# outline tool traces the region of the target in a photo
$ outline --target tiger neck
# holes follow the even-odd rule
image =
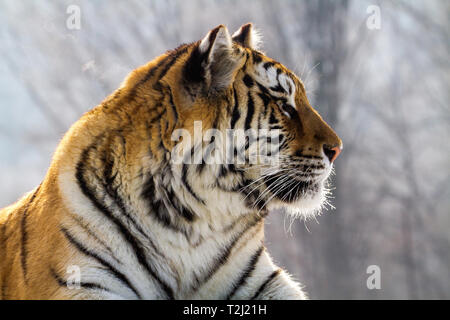
[[[212,185],[204,185],[187,180],[189,171],[186,167],[180,168],[180,172],[174,174],[168,165],[157,173],[147,176],[143,185],[141,197],[145,203],[136,203],[136,207],[145,208],[140,214],[151,218],[155,224],[155,228],[164,228],[181,236],[181,242],[185,241],[191,245],[197,246],[206,239],[213,239],[218,235],[226,233],[240,232],[240,227],[250,226],[262,222],[268,211],[249,209],[242,200],[242,195],[235,192],[229,192]]]
[[[264,236],[263,228],[265,212],[251,211],[243,205],[241,194],[199,185],[192,178],[193,170],[189,169],[186,177],[191,183],[191,190],[180,180],[183,175],[183,169],[179,172],[173,172],[171,167],[151,167],[142,166],[135,172],[130,172],[130,167],[121,164],[119,157],[108,156],[109,152],[119,153],[121,140],[117,139],[115,148],[111,147],[112,138],[100,137],[83,149],[79,157],[74,157],[58,170],[59,190],[67,210],[61,222],[61,227],[70,233],[69,237],[72,241],[85,238],[82,225],[92,225],[101,243],[107,243],[112,250],[115,257],[121,261],[130,261],[127,252],[136,251],[137,263],[129,263],[128,268],[139,265],[150,272],[159,265],[165,266],[161,271],[161,277],[173,288],[180,288],[183,292],[194,293],[201,288],[201,283],[206,283],[210,277],[220,270],[220,263],[232,260],[234,264],[239,262],[239,255],[247,253],[242,248],[254,249],[262,244]],[[192,194],[192,190],[199,194],[198,200]],[[79,219],[72,219],[74,215]]]

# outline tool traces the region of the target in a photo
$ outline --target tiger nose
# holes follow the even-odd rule
[[[329,146],[325,145],[323,146],[324,152],[325,154],[330,161],[330,163],[333,163],[334,161],[339,155],[341,151],[342,150],[340,146],[338,146],[330,148]]]

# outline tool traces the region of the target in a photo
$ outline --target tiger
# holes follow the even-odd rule
[[[270,211],[283,207],[289,215],[306,219],[317,214],[326,202],[328,179],[342,147],[341,139],[309,103],[303,83],[293,72],[261,51],[259,32],[248,22],[231,35],[226,26],[220,25],[209,31],[203,39],[169,51],[131,72],[116,91],[72,125],[57,147],[46,175],[39,186],[0,212],[0,299],[139,299],[158,300],[187,299],[286,300],[309,299],[303,286],[286,271],[275,264],[264,243],[264,221]],[[276,136],[249,136],[237,139],[233,152],[247,151],[259,139],[270,145],[278,139],[276,151],[278,162],[249,161],[246,154],[243,161],[207,161],[210,148],[198,148],[210,145],[212,138],[204,135],[209,128],[225,134],[231,130],[265,129]],[[200,152],[201,161],[174,161],[178,154],[182,160]],[[173,138],[178,129],[194,136],[189,145],[187,137]],[[198,121],[202,124],[199,135],[195,133]]]

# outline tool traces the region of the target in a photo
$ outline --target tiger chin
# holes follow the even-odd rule
[[[291,278],[288,273],[274,264],[264,245],[264,218],[273,207],[281,206],[306,218],[321,209],[326,191],[324,185],[342,148],[342,141],[309,104],[303,83],[288,69],[258,50],[259,37],[250,24],[246,24],[232,35],[221,25],[209,31],[203,39],[168,52],[132,72],[117,90],[73,125],[59,144],[47,173],[41,184],[14,204],[0,211],[0,299],[307,299],[302,286]],[[241,161],[220,161],[220,139],[231,131],[249,133],[243,138],[236,138],[230,149],[232,155],[243,155]],[[249,160],[253,145],[265,140],[266,147],[276,144],[276,164]],[[181,140],[176,131],[185,134]]]

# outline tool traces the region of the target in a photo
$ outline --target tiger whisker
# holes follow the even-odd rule
[[[278,193],[289,187],[289,184],[282,186],[277,190],[273,194],[261,207],[262,208],[264,208]],[[258,215],[261,210],[261,208],[258,212]]]
[[[276,184],[274,188],[272,189],[276,191],[271,191],[268,186],[260,196],[255,201],[254,207],[256,207],[258,204],[263,198],[263,196],[264,196],[270,192],[273,192],[273,196],[269,199],[272,199],[280,190],[279,189],[283,187],[283,183],[292,177],[295,173],[293,171],[292,173],[288,173],[286,176],[280,177],[276,180],[274,184]],[[267,204],[267,200],[266,202],[263,206],[263,207]],[[280,182],[280,178],[284,178],[281,180]],[[256,201],[260,198],[262,198],[258,201]],[[287,184],[286,187],[288,186]],[[278,191],[277,189],[278,187]]]

